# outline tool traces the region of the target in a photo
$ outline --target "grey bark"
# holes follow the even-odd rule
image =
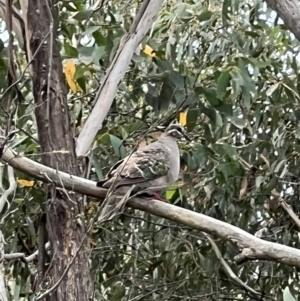
[[[300,41],[300,5],[299,1],[295,0],[266,0],[266,1],[270,8],[272,8],[278,15],[283,21],[287,28],[294,34],[296,38]]]
[[[225,240],[235,243],[243,252],[234,258],[237,264],[242,263],[248,260],[264,260],[273,261],[297,267],[300,267],[300,250],[295,248],[263,240],[250,234],[239,228],[224,222],[205,215],[162,202],[157,200],[141,199],[136,198],[128,201],[127,205],[134,208],[159,216],[210,234]],[[33,176],[36,174],[40,180],[42,178],[41,174],[43,173],[43,179],[48,181],[54,178],[53,175],[56,171],[45,167],[27,158],[19,156],[14,156],[13,152],[9,149],[5,149],[2,159],[13,167]],[[59,180],[57,185],[80,193],[85,193],[89,196],[94,197],[103,197],[106,191],[97,187],[95,182],[71,176],[65,173],[60,172],[58,176]],[[88,191],[85,186],[89,187]]]
[[[74,141],[71,133],[65,84],[59,46],[56,36],[55,23],[52,16],[54,1],[36,0],[37,1],[25,0],[21,2],[25,28],[28,58],[31,63],[31,71],[34,99],[36,106],[35,113],[42,156],[42,163],[47,166],[77,175],[77,166]],[[47,275],[40,275],[41,279],[48,280],[41,284],[46,291],[58,283],[60,284],[45,298],[49,300],[69,301],[74,300],[88,301],[91,295],[91,284],[89,264],[89,254],[86,250],[84,242],[82,249],[72,264],[72,260],[83,240],[85,232],[84,223],[78,223],[78,217],[83,211],[83,205],[78,196],[56,189],[55,185],[51,184],[46,187],[48,194],[46,206],[46,221],[49,238],[52,248],[52,258],[50,267]],[[39,274],[44,273],[40,263]],[[70,268],[64,277],[61,277],[67,268]],[[53,39],[51,39],[51,28],[53,24]],[[32,56],[38,50],[37,56],[32,60]],[[44,260],[39,252],[39,261]]]

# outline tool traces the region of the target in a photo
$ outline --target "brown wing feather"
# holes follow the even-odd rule
[[[141,183],[149,180],[149,178],[145,178],[138,166],[142,164],[146,164],[149,160],[149,157],[158,161],[165,159],[166,155],[166,150],[161,148],[149,148],[148,147],[139,150],[131,155],[131,156],[119,161],[112,167],[105,180],[97,182],[97,186],[100,187],[109,188],[114,183],[115,187],[126,185],[129,185],[137,183]],[[154,179],[163,176],[160,174],[156,175],[154,173],[152,178],[150,179]]]

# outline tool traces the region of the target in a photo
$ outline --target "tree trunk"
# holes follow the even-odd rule
[[[266,0],[267,4],[274,10],[283,21],[286,27],[294,34],[296,38],[300,41],[300,25],[299,20],[300,18],[299,1],[295,0]]]
[[[31,71],[34,99],[36,107],[35,113],[42,156],[42,163],[48,166],[74,175],[78,175],[74,143],[71,133],[64,77],[62,71],[62,64],[56,34],[55,25],[53,31],[53,48],[51,49],[51,38],[50,27],[52,18],[49,9],[53,11],[54,1],[40,0],[23,0],[21,4],[25,26],[28,60],[32,60]],[[83,204],[74,193],[58,190],[51,183],[47,188],[48,195],[46,207],[46,220],[47,230],[52,248],[52,258],[50,267],[45,275],[41,269],[43,265],[43,255],[39,254],[39,267],[40,281],[43,277],[43,289],[49,289],[59,281],[61,281],[58,287],[49,294],[50,300],[88,300],[91,295],[91,281],[89,273],[89,255],[87,251],[85,242],[65,276],[60,280],[63,274],[75,255],[84,237],[85,231],[82,222],[78,222],[78,217],[83,211]]]

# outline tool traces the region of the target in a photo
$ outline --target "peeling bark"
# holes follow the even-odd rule
[[[50,10],[55,1],[26,1],[21,2],[25,29],[29,62],[37,50],[38,52],[31,64],[31,71],[34,99],[36,107],[35,113],[42,156],[42,164],[71,174],[78,175],[77,168],[74,142],[71,133],[68,109],[67,96],[60,54],[55,29],[53,31],[53,46],[51,50],[51,32],[52,16]],[[60,279],[79,247],[84,237],[85,230],[82,223],[77,222],[78,216],[83,210],[83,205],[77,196],[61,190],[56,190],[55,185],[51,184],[47,186],[48,194],[46,209],[47,228],[53,256],[48,274],[44,275],[43,289],[49,289],[60,280],[58,288],[51,291],[48,296],[52,300],[88,300],[91,295],[91,282],[89,273],[88,254],[84,246],[64,278]],[[50,61],[48,56],[52,57]]]

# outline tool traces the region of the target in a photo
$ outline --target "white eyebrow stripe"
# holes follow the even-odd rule
[[[183,135],[181,132],[176,129],[173,129],[167,132],[170,133],[176,132],[182,135]]]

